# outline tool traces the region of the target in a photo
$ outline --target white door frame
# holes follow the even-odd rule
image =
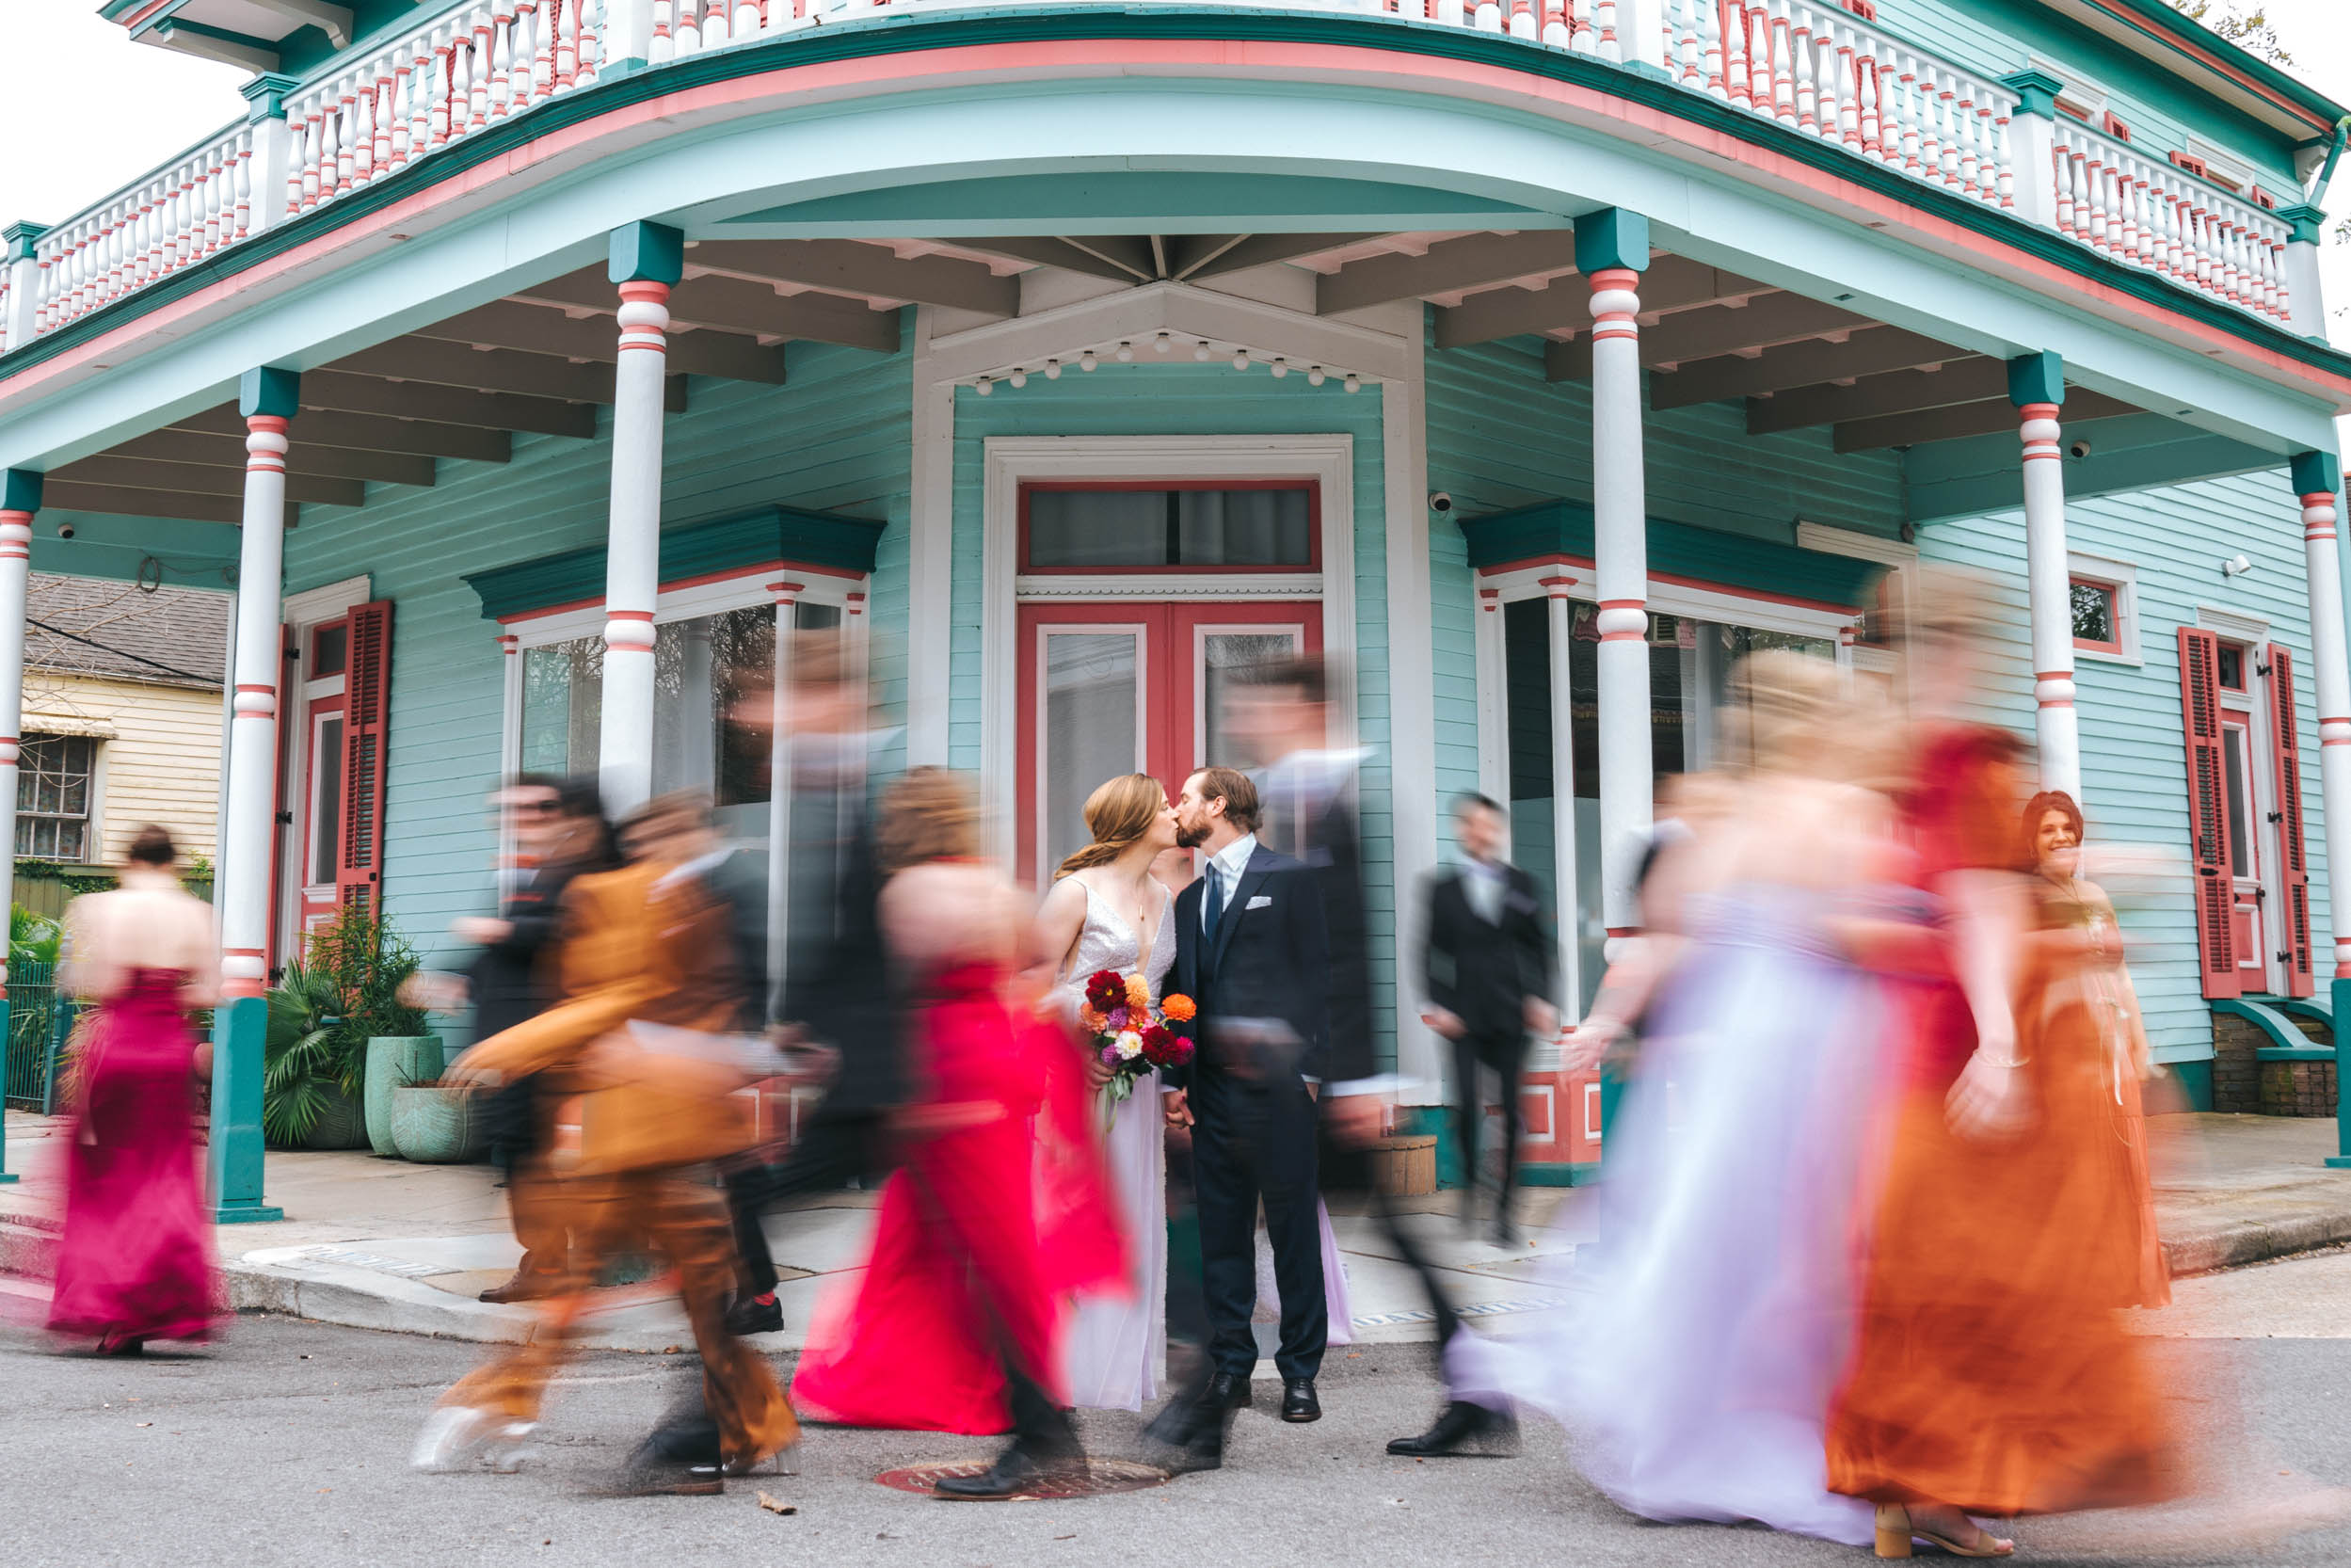
[[[1354,650],[1352,438],[1345,433],[1271,436],[1001,437],[984,441],[982,643],[981,786],[989,855],[1010,864],[1016,806],[1017,604],[1024,596],[1017,573],[1020,486],[1031,481],[1106,482],[1300,479],[1319,486],[1321,573],[1170,576],[1156,578],[1157,596],[1207,599],[1313,598],[1320,595],[1324,653],[1351,663]],[[1356,730],[1353,687],[1349,681],[1340,687],[1333,745],[1352,746]],[[1102,597],[1099,584],[1075,576],[1053,580],[1091,598]]]

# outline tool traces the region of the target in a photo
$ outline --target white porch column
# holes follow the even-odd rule
[[[5,315],[0,315],[0,351],[14,350],[29,344],[35,339],[40,305],[40,266],[35,251],[40,238],[46,231],[43,225],[18,221],[0,230],[0,243],[5,245],[7,289]]]
[[[1571,659],[1573,629],[1571,580],[1561,575],[1541,580],[1546,593],[1554,857],[1555,920],[1563,1018],[1579,1018],[1583,979],[1580,973],[1580,914],[1577,898],[1577,870]]]
[[[789,937],[791,769],[791,739],[787,721],[797,599],[806,584],[793,581],[779,581],[766,584],[775,601],[774,709],[769,757],[770,783],[767,920],[768,1017],[775,1018],[782,1002]]]
[[[1664,0],[1614,0],[1616,53],[1607,56],[1628,64],[1650,68],[1653,72],[1662,73],[1669,71]],[[1608,54],[1605,41],[1602,53]]]
[[[9,470],[0,476],[0,910],[11,907],[25,629],[26,597],[32,520],[40,504],[43,475],[28,470]],[[0,952],[0,1042],[8,1038],[9,1016],[6,986],[6,952]],[[6,1171],[5,1129],[0,1128],[0,1185],[14,1183],[19,1177]]]
[[[247,120],[252,136],[247,171],[248,230],[254,233],[282,224],[289,216],[287,197],[289,175],[295,165],[295,133],[286,119],[285,98],[298,84],[297,77],[263,72],[239,88],[248,105]]]
[[[2289,322],[2294,330],[2307,337],[2325,339],[2328,336],[2319,256],[2326,215],[2320,208],[2305,203],[2280,209],[2277,216],[2294,226],[2283,258],[2283,278],[2288,293]]]
[[[2301,506],[2320,748],[2321,783],[2327,849],[2327,887],[2337,986],[2351,979],[2351,658],[2347,658],[2343,584],[2340,570],[2338,533],[2342,467],[2337,454],[2312,451],[2294,456],[2290,472]]]
[[[1631,932],[1636,923],[1633,880],[1653,811],[1652,703],[1647,643],[1643,397],[1639,352],[1638,283],[1650,260],[1647,218],[1621,209],[1606,209],[1575,220],[1577,267],[1590,281],[1593,320],[1591,381],[1597,616],[1597,668],[1603,915],[1611,937]]]
[[[608,276],[620,288],[619,334],[612,434],[612,472],[607,549],[606,617],[599,776],[606,808],[616,816],[642,805],[651,793],[655,688],[653,616],[658,589],[664,404],[666,299],[682,272],[682,234],[673,228],[639,221],[613,231]]]
[[[2059,415],[2064,394],[2063,365],[2057,354],[2043,352],[2009,360],[2010,397],[2021,416],[2028,587],[2041,789],[2064,792],[2083,803],[2070,581],[2065,526],[2065,491]]]
[[[237,593],[233,712],[222,861],[229,902],[220,908],[223,1003],[216,1016],[212,1128],[205,1157],[216,1221],[277,1219],[280,1212],[264,1205],[261,1112],[273,845],[279,696],[284,664],[280,652],[281,579],[288,427],[298,408],[299,376],[288,370],[266,367],[246,373],[240,387],[240,407],[248,429]]]
[[[2008,125],[2012,144],[2014,209],[2018,216],[2045,227],[2055,227],[2057,205],[2054,138],[2056,95],[2064,86],[2056,77],[2034,68],[2000,77],[2001,84],[2019,94],[2020,104]]]

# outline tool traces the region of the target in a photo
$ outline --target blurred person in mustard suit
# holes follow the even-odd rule
[[[727,904],[695,871],[711,841],[707,800],[683,792],[650,801],[623,824],[631,862],[619,871],[576,878],[566,890],[558,1005],[473,1047],[453,1064],[452,1076],[472,1080],[541,1073],[551,1094],[580,1096],[580,1145],[557,1189],[573,1241],[561,1280],[539,1304],[541,1322],[530,1344],[503,1348],[445,1395],[420,1437],[412,1460],[420,1469],[519,1468],[551,1376],[568,1352],[599,1267],[617,1252],[646,1242],[672,1264],[703,1364],[702,1410],[656,1431],[631,1461],[626,1482],[632,1490],[709,1493],[792,1443],[798,1428],[766,1360],[726,1331],[724,1315],[735,1271],[727,1206],[718,1190],[696,1178],[696,1168],[743,1151],[754,1140],[747,1104],[735,1095],[760,1043],[724,1033],[739,1017],[742,988]]]

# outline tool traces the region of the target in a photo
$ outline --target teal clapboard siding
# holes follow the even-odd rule
[[[371,486],[364,509],[309,506],[286,542],[286,586],[294,592],[367,574],[376,596],[395,601],[386,811],[386,907],[432,964],[449,959],[449,920],[488,908],[493,844],[481,799],[496,775],[504,699],[502,656],[468,575],[601,542],[608,522],[610,459],[609,415],[595,440],[518,436],[508,465],[443,461],[434,488]],[[871,665],[880,707],[893,724],[904,701],[906,535],[910,484],[910,358],[796,342],[787,346],[790,384],[775,387],[693,378],[688,409],[666,420],[663,504],[665,522],[690,522],[776,504],[884,522],[872,588]]]
[[[2063,19],[2043,0],[1878,0],[1879,27],[1972,71],[1994,77],[2022,70],[2034,58],[2055,67],[2061,77],[2104,90],[2108,108],[2131,129],[2133,148],[2161,164],[2172,151],[2185,151],[2189,133],[2246,162],[2281,206],[2298,199],[2291,139],[2096,32]]]
[[[990,437],[1048,436],[1345,434],[1352,438],[1358,736],[1370,754],[1360,779],[1361,823],[1374,968],[1374,1030],[1384,1062],[1394,1060],[1396,985],[1393,952],[1397,904],[1393,871],[1385,532],[1381,397],[1375,386],[1350,395],[1335,378],[1316,389],[1300,375],[1277,380],[1259,368],[1239,373],[1224,365],[1112,363],[1088,374],[1072,370],[1054,381],[1032,376],[1022,390],[1000,385],[987,399],[960,387],[956,393],[953,475],[954,549],[950,755],[955,767],[976,768],[981,755],[982,665],[981,627],[984,441]]]
[[[2321,984],[2331,970],[2331,919],[2326,883],[2327,844],[2302,549],[2290,483],[2282,471],[2070,503],[2067,541],[2073,551],[2135,566],[2139,665],[2076,656],[2085,806],[2092,842],[2154,845],[2175,856],[2183,876],[2189,831],[2176,635],[2181,624],[2196,625],[2199,606],[2262,619],[2295,657],[2313,944]],[[1991,646],[1974,716],[2032,735],[2034,709],[2025,593],[2023,514],[2020,510],[1927,525],[1919,534],[1921,559],[1977,569],[1994,604],[1988,620]],[[2202,1001],[2191,904],[2178,877],[2156,896],[2124,902],[2120,911],[2151,1041],[2164,1061],[2199,1061],[2212,1055],[2210,1016]],[[2255,564],[2249,572],[2224,578],[2219,563],[2241,552]]]

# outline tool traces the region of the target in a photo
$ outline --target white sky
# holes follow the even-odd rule
[[[98,0],[0,0],[8,14],[0,24],[0,99],[16,127],[44,127],[45,135],[19,135],[0,166],[0,224],[24,219],[56,224],[241,117],[245,106],[236,89],[249,72],[130,41],[122,28],[97,16]],[[2265,8],[2296,63],[2293,70],[2339,102],[2351,103],[2351,5],[2344,0],[2266,0]],[[2329,241],[2327,258],[2331,315],[2351,322],[2351,248]],[[2330,202],[2338,217],[2351,214],[2351,156]],[[2261,0],[2239,0],[2244,10]]]

